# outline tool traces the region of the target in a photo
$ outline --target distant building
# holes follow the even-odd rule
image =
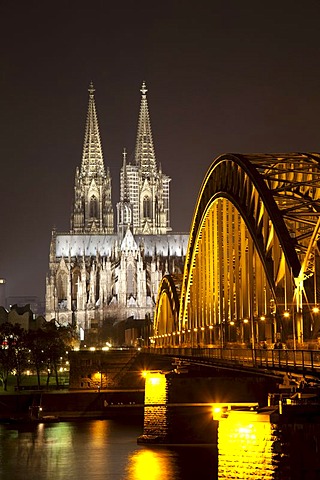
[[[39,297],[35,296],[10,296],[6,298],[6,302],[3,305],[8,309],[10,309],[13,305],[17,305],[20,307],[22,307],[29,304],[32,311],[34,315],[44,315],[44,307],[43,302],[40,302]]]
[[[36,330],[42,327],[45,321],[45,317],[35,315],[31,308],[30,304],[23,305],[25,306],[12,305],[8,311],[4,307],[0,306],[0,324],[8,322],[12,324],[19,324],[23,329],[27,331],[32,330]]]
[[[129,378],[129,382],[136,384],[138,379],[141,378],[141,372],[135,369],[130,373],[130,368],[136,357],[137,353],[136,349],[124,349],[112,350],[106,351],[101,350],[91,351],[86,350],[76,351],[69,352],[70,369],[69,389],[81,389],[85,390],[92,389],[98,390],[108,388],[118,388],[122,386],[122,382],[126,376],[127,383]]]
[[[50,248],[49,269],[46,282],[46,318],[49,322],[54,317],[60,324],[73,324],[77,326],[81,339],[93,328],[101,327],[105,321],[116,323],[129,317],[136,319],[152,318],[157,298],[158,287],[164,273],[182,273],[188,240],[188,234],[172,233],[170,223],[170,195],[169,190],[170,178],[162,172],[162,168],[157,164],[153,142],[147,98],[147,89],[144,82],[141,89],[141,100],[134,163],[129,163],[124,149],[120,178],[120,199],[116,206],[116,223],[114,227],[114,212],[111,200],[111,177],[109,169],[104,165],[93,86],[89,87],[89,102],[81,167],[76,169],[74,192],[74,202],[69,233],[59,233],[53,230]]]
[[[7,322],[8,320],[8,311],[2,306],[0,306],[0,325]]]

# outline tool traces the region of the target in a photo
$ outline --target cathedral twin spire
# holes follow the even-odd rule
[[[71,233],[113,233],[114,229],[113,209],[111,199],[111,178],[109,170],[105,171],[99,128],[94,95],[95,90],[91,81],[88,91],[89,93],[89,100],[84,139],[81,169],[77,169],[75,179],[75,190],[74,205],[71,220]]]
[[[117,205],[117,232],[123,236],[128,227],[132,228],[133,233],[158,234],[164,234],[170,230],[169,219],[169,186],[170,178],[163,174],[160,168],[158,171],[153,142],[147,98],[147,89],[144,81],[141,88],[141,99],[135,153],[135,165],[127,164],[127,155],[125,149],[123,155],[123,164],[120,177],[120,201]],[[111,201],[111,178],[109,169],[105,170],[94,95],[95,90],[91,82],[89,89],[89,99],[82,158],[81,168],[76,170],[74,205],[71,220],[71,233],[104,233],[109,234],[114,232],[113,209]]]

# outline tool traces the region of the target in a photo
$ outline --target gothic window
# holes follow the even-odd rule
[[[90,199],[90,217],[94,218],[98,218],[98,202],[97,198],[93,195]]]
[[[127,268],[127,290],[128,296],[132,296],[131,295],[135,296],[135,290],[134,285],[135,287],[134,276],[134,268],[132,264],[129,264]]]
[[[72,299],[75,300],[77,299],[78,288],[80,281],[80,272],[79,268],[75,268],[72,273]]]
[[[159,223],[159,212],[158,197],[156,197],[155,202],[155,211],[156,221],[159,226],[160,221]]]
[[[65,300],[67,299],[67,286],[68,278],[67,273],[63,272],[61,272],[58,277],[57,280],[57,289],[58,301]]]
[[[125,206],[124,223],[124,224],[129,225],[127,224],[131,225],[131,210],[126,204]]]
[[[151,202],[150,198],[146,196],[143,200],[143,217],[146,218],[151,218]]]

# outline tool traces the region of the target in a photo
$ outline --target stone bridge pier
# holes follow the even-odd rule
[[[263,406],[267,405],[268,393],[274,391],[279,380],[275,377],[222,369],[209,369],[209,371],[191,370],[181,370],[179,368],[169,372],[157,371],[145,371],[144,429],[143,434],[138,438],[138,443],[165,444],[217,444],[217,427],[218,423],[214,418],[214,411],[217,405],[256,405]]]

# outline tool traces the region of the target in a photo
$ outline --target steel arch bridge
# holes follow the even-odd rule
[[[317,338],[320,327],[318,304],[320,296],[319,246],[320,224],[320,153],[287,153],[283,154],[225,154],[216,158],[205,175],[198,197],[193,217],[184,271],[182,279],[165,276],[160,285],[154,323],[154,335],[150,340],[152,346],[225,346],[233,342],[254,346],[263,341],[270,343],[279,340],[287,342],[288,348],[305,345],[307,341]]]

